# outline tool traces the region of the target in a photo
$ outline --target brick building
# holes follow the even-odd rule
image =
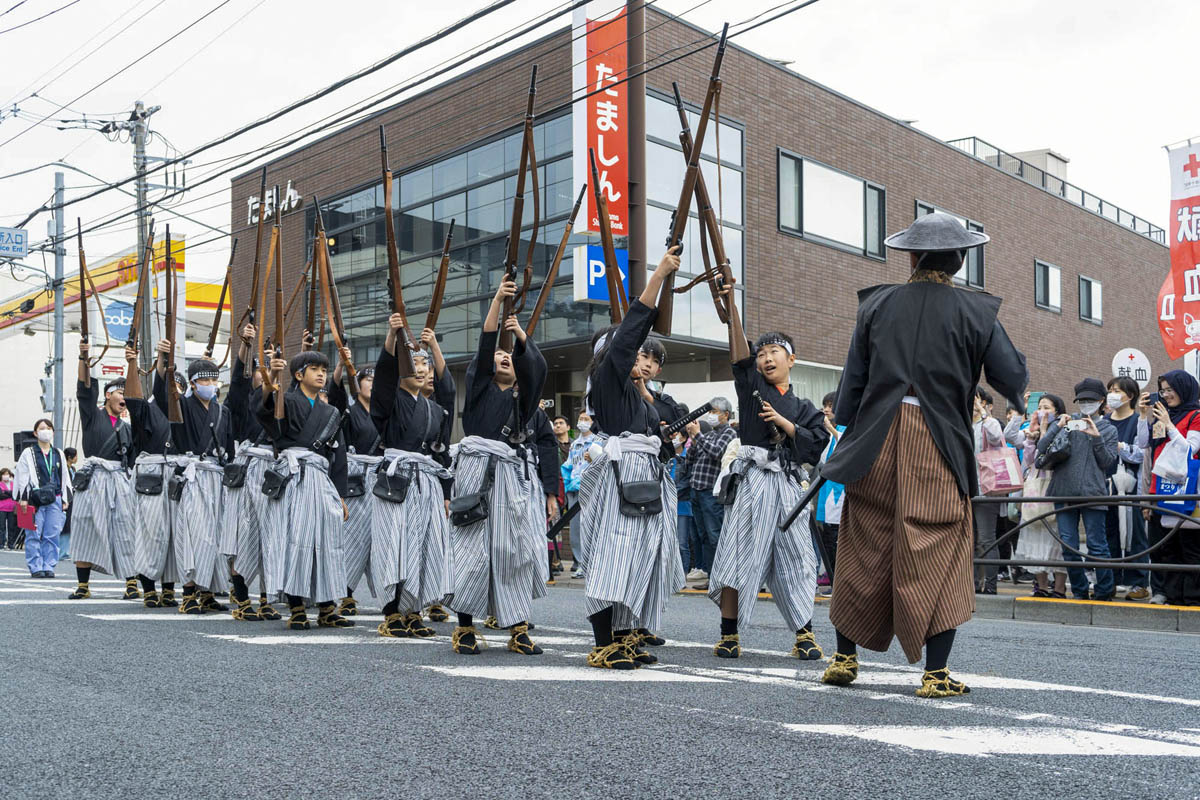
[[[797,391],[816,399],[835,386],[854,322],[858,288],[907,278],[908,255],[885,252],[881,239],[932,209],[947,211],[992,236],[983,255],[972,253],[958,280],[1005,298],[1000,318],[1029,359],[1032,388],[1068,395],[1079,377],[1110,375],[1112,357],[1123,347],[1137,347],[1150,356],[1155,374],[1169,368],[1157,334],[1155,299],[1169,262],[1163,231],[1062,180],[1066,160],[1047,150],[1013,156],[974,138],[945,143],[731,43],[724,63],[721,111],[721,214],[750,336],[775,328],[791,333],[798,342]],[[474,350],[482,318],[497,284],[511,206],[529,65],[539,64],[537,149],[544,197],[534,287],[539,286],[575,196],[571,160],[571,34],[566,29],[270,162],[268,184],[291,185],[303,203],[282,218],[286,292],[301,274],[310,245],[314,194],[320,197],[351,342],[359,362],[373,361],[383,340],[388,308],[377,126],[387,125],[406,303],[414,328],[424,319],[446,223],[456,219],[452,270],[439,329],[445,353],[459,376]],[[713,51],[705,50],[647,74],[647,258],[657,262],[683,172],[675,110],[668,100],[672,80],[695,111],[704,96]],[[551,369],[544,396],[571,410],[579,403],[590,333],[607,322],[607,308],[573,301],[571,255],[567,256],[537,335]],[[725,337],[705,288],[678,297],[665,381],[672,383],[729,379]],[[246,172],[232,181],[232,228],[243,240],[235,267],[235,298],[247,297],[254,246],[249,203],[258,194],[258,172]],[[645,46],[649,60],[699,36],[697,28],[650,8]],[[712,128],[704,146],[707,183],[716,195],[716,149]],[[684,270],[694,270],[696,226],[691,224]],[[287,337],[293,353],[304,314],[295,314]]]

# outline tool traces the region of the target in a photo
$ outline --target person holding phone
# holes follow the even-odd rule
[[[1034,478],[1046,481],[1052,470],[1038,468],[1036,464],[1037,445],[1054,420],[1066,414],[1066,403],[1056,395],[1045,393],[1041,394],[1026,431],[1022,457],[1028,495],[1029,479]],[[1056,519],[1053,515],[1041,519],[1023,529],[1016,552],[1019,557],[1031,561],[1061,560],[1062,550],[1058,536]],[[1031,595],[1039,597],[1065,598],[1067,576],[1065,571],[1048,567],[1030,567],[1029,571],[1033,576],[1035,585]],[[1038,516],[1030,505],[1022,505],[1022,514],[1029,517]],[[1039,495],[1045,492],[1035,490]]]
[[[1066,460],[1056,466],[1047,491],[1050,497],[1095,497],[1108,495],[1106,473],[1116,465],[1118,433],[1115,427],[1106,419],[1100,416],[1100,410],[1107,393],[1103,383],[1093,378],[1087,378],[1075,385],[1075,400],[1078,411],[1075,415],[1063,414],[1052,423],[1037,445],[1038,454],[1044,454],[1059,436],[1069,438],[1069,454]],[[1058,531],[1065,561],[1078,561],[1079,525],[1081,517],[1086,531],[1088,557],[1110,558],[1105,527],[1106,510],[1098,507],[1081,508],[1055,503]],[[1112,569],[1096,570],[1096,585],[1090,599],[1106,601],[1114,599],[1115,587]],[[1068,568],[1072,592],[1077,599],[1089,599],[1088,579],[1084,568]]]
[[[18,459],[13,489],[23,511],[32,505],[35,509],[35,528],[26,533],[25,552],[27,566],[33,578],[54,578],[59,552],[59,539],[73,492],[62,450],[53,447],[54,427],[49,419],[39,419],[33,429],[38,442],[24,450]]]

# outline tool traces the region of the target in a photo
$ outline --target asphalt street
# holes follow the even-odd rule
[[[898,652],[864,653],[860,680],[847,690],[818,683],[825,662],[799,662],[787,656],[793,639],[770,602],[760,602],[754,624],[743,631],[743,658],[726,662],[710,655],[718,624],[716,608],[702,596],[677,596],[668,605],[659,665],[628,674],[592,669],[583,664],[590,642],[579,589],[555,587],[536,606],[534,637],[547,651],[537,658],[507,652],[506,633],[487,631],[490,647],[477,657],[458,656],[449,649],[450,623],[434,625],[439,635],[431,640],[383,639],[375,633],[379,607],[364,595],[357,628],[287,633],[282,622],[235,623],[227,613],[192,617],[119,599],[123,583],[97,575],[89,601],[67,601],[74,569],[64,562],[53,581],[29,579],[20,553],[0,552],[0,797],[374,798],[591,797],[605,798],[786,797],[1200,797],[1200,636],[977,619],[961,629],[950,667],[975,690],[965,698],[922,700],[914,696],[921,672]],[[821,645],[831,654],[834,637],[823,607],[814,622]]]

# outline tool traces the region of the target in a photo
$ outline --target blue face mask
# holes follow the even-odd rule
[[[195,394],[202,399],[206,401],[211,401],[216,395],[218,391],[218,387],[214,385],[197,385],[194,390]]]

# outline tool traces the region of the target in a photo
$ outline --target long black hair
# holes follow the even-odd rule
[[[594,332],[589,344],[592,350],[592,355],[585,369],[586,384],[587,388],[584,398],[585,408],[591,406],[590,399],[591,384],[594,373],[607,354],[610,344],[608,340],[597,350],[596,346],[602,337],[609,337],[616,329],[617,325],[610,325]]]

